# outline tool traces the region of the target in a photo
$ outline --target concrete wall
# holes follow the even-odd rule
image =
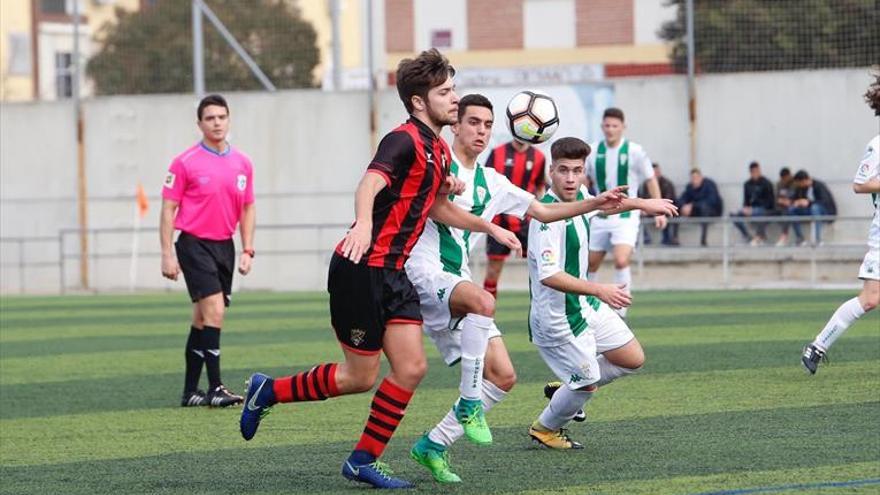
[[[276,93],[234,93],[227,95],[232,109],[231,143],[251,156],[255,164],[259,224],[325,224],[325,229],[259,230],[257,239],[258,255],[254,274],[238,281],[246,288],[322,288],[328,252],[354,214],[352,193],[371,155],[367,96],[362,93],[326,93],[318,91],[288,91]],[[728,209],[737,208],[749,161],[757,158],[774,181],[779,167],[804,168],[830,184],[837,197],[841,215],[870,215],[868,199],[851,194],[849,185],[867,141],[878,132],[880,124],[860,98],[870,79],[867,69],[703,76],[698,79],[698,165],[720,184]],[[141,257],[136,271],[138,288],[182,288],[159,277],[157,229],[161,182],[171,158],[198,139],[194,99],[191,95],[100,98],[84,102],[90,228],[129,227],[134,223],[134,190],[140,180],[150,196],[151,207],[137,242]],[[63,103],[0,105],[0,230],[5,238],[23,236],[57,236],[59,229],[76,228],[76,154],[73,107]],[[688,132],[684,78],[676,77],[614,80],[613,102],[627,112],[628,136],[644,146],[680,188],[687,179]],[[105,256],[91,263],[92,285],[103,289],[128,287],[132,238],[129,233],[107,233],[91,239],[91,252]],[[20,277],[15,268],[19,258],[17,244],[0,245],[3,267],[0,290],[16,292],[23,277],[29,290],[56,291],[60,275],[55,267],[34,268]],[[406,118],[395,91],[379,94],[377,117],[379,137]],[[26,245],[23,255],[28,262],[57,260],[58,244]],[[76,235],[67,235],[64,248],[70,257],[65,275],[70,286],[78,279]],[[507,94],[519,88],[489,88],[500,118]],[[559,133],[597,134],[593,125],[575,122]],[[552,94],[584,94],[578,87],[546,88]],[[505,139],[503,126],[499,125],[495,142]],[[462,88],[463,93],[480,89]]]

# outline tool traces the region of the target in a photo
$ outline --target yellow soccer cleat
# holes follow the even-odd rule
[[[567,434],[567,430],[563,428],[556,430],[548,430],[536,420],[529,428],[529,436],[537,443],[546,448],[562,450],[577,449],[584,449],[582,444],[571,439]]]

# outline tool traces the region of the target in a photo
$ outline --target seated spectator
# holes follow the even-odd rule
[[[758,162],[752,161],[749,166],[750,177],[743,185],[743,205],[741,210],[732,214],[732,216],[743,217],[757,217],[771,215],[774,210],[775,199],[773,185],[767,178],[763,176]],[[755,234],[750,234],[748,228],[744,222],[734,222],[735,226],[752,246],[762,245],[766,240],[766,230],[767,224],[762,222],[757,224]]]
[[[678,201],[681,217],[715,217],[720,216],[723,210],[723,203],[715,183],[710,179],[703,176],[700,170],[695,168],[690,171],[690,181]],[[707,246],[707,237],[708,223],[700,223],[701,235],[700,240],[701,246]],[[677,225],[673,233],[673,238],[677,238]]]
[[[836,204],[828,187],[821,181],[811,178],[805,170],[799,170],[794,177],[794,182],[796,187],[791,206],[787,209],[787,214],[798,216],[812,216],[833,215],[837,214]],[[806,245],[807,241],[803,237],[800,222],[793,223],[797,245]],[[815,229],[815,242],[821,245],[821,234],[822,222],[813,222]]]
[[[652,165],[654,174],[660,188],[661,198],[676,201],[675,186],[669,179],[662,175],[660,164],[655,161]],[[673,238],[671,233],[671,229],[667,228],[662,230],[662,245],[678,245],[678,240]],[[638,196],[641,198],[650,198],[650,194],[647,189],[647,180],[639,187]],[[645,225],[644,234],[644,244],[651,244],[650,226]]]
[[[781,215],[785,215],[791,206],[795,188],[793,175],[788,167],[783,167],[779,173],[779,180],[776,185],[776,210]],[[790,226],[789,222],[783,222],[780,236],[776,244],[777,248],[788,244],[788,234]]]

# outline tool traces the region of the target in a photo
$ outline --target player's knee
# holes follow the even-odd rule
[[[495,377],[495,379],[493,382],[497,387],[505,392],[510,392],[516,383],[517,379],[516,372],[512,370],[502,373]]]
[[[483,291],[480,295],[474,302],[473,312],[479,315],[489,317],[494,317],[495,311],[495,298],[490,293]]]
[[[615,269],[619,269],[618,270],[626,268],[629,266],[629,259],[626,257],[615,257],[614,261],[614,265]]]
[[[351,393],[362,393],[371,390],[377,381],[379,373],[379,368],[377,365],[376,370],[364,373],[360,373],[347,377],[349,382],[346,388],[350,390]]]
[[[410,389],[414,388],[419,384],[426,374],[428,367],[427,360],[423,357],[412,360],[394,370],[394,374],[401,384]]]
[[[861,304],[863,309],[866,313],[871,311],[877,308],[880,304],[880,289],[875,290],[867,290],[863,292],[859,298]]]

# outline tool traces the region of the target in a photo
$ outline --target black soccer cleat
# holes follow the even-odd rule
[[[184,392],[182,396],[181,403],[181,407],[190,407],[207,406],[208,403],[205,392],[201,390],[198,390],[190,392]]]
[[[231,393],[225,386],[221,384],[216,388],[207,394],[206,399],[209,406],[214,407],[227,407],[233,405],[242,403],[244,399],[242,396]]]
[[[559,388],[563,385],[562,382],[557,381],[548,382],[545,386],[543,390],[545,398],[550,399]],[[587,417],[583,409],[579,409],[575,415],[572,420],[576,422],[582,422],[586,421]]]
[[[825,352],[812,344],[804,346],[801,361],[806,370],[812,375],[816,374],[819,363],[822,362],[828,363],[828,359]]]

